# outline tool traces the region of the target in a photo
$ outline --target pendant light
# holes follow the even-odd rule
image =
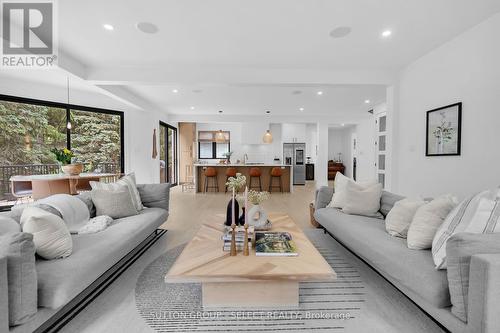
[[[271,130],[267,130],[263,137],[263,142],[267,144],[269,144],[273,142],[273,137],[270,131]]]
[[[224,143],[226,141],[224,133],[222,130],[218,130],[220,131],[216,132],[215,137],[215,141],[219,143]]]
[[[70,100],[70,90],[69,77],[67,77],[67,104],[69,108]],[[67,126],[66,126],[68,130],[71,130],[72,128],[71,118],[70,116],[68,120],[67,118]]]

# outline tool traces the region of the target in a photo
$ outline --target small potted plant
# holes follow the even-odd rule
[[[61,166],[63,173],[70,175],[79,175],[83,170],[83,164],[79,163],[72,163],[72,158],[74,157],[74,153],[66,148],[62,149],[52,148],[51,152],[55,155],[56,159]]]

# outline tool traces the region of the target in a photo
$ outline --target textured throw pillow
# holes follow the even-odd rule
[[[467,313],[470,267],[471,257],[476,254],[485,254],[500,253],[500,233],[480,234],[458,233],[451,236],[446,243],[447,261],[447,273],[449,285],[450,297],[452,305],[452,313],[465,322],[467,321]]]
[[[382,216],[379,211],[380,207],[380,200],[382,192],[382,184],[375,184],[361,189],[353,182],[349,182],[345,189],[345,197],[346,201],[343,207],[342,211],[347,214],[351,214],[382,218]]]
[[[0,235],[1,235],[14,232],[21,232],[21,227],[19,223],[10,217],[4,215],[0,215]]]
[[[447,267],[446,262],[446,243],[453,234],[461,232],[480,233],[485,233],[500,232],[500,226],[499,220],[500,214],[500,198],[498,198],[498,189],[483,191],[464,200],[448,215],[444,222],[438,230],[433,240],[432,249],[433,259],[437,269],[444,269]]]
[[[409,249],[427,249],[431,248],[433,239],[438,229],[452,209],[456,206],[456,199],[449,195],[445,195],[435,199],[428,203],[419,207],[414,216],[407,233],[407,244]]]
[[[134,215],[138,213],[133,203],[133,201],[129,191],[126,186],[120,186],[113,190],[93,189],[91,192],[92,200],[96,208],[96,216],[107,215],[114,219],[122,218]]]
[[[136,211],[139,211],[143,209],[140,195],[136,185],[135,174],[131,173],[123,177],[116,182],[112,183],[107,183],[91,181],[90,184],[92,189],[101,190],[115,190],[125,185],[129,192],[134,206]]]
[[[37,312],[37,276],[35,264],[35,246],[33,242],[33,235],[26,233],[16,232],[18,233],[11,233],[0,236],[0,257],[7,257],[7,269],[8,273],[7,277],[8,289],[8,307],[9,325],[13,326],[22,324],[30,320]]]
[[[421,200],[417,199],[411,199],[407,198],[396,202],[393,207],[389,212],[386,217],[385,223],[387,232],[392,236],[406,238],[409,227],[416,212],[425,202]]]
[[[169,203],[170,189],[171,185],[168,183],[164,183],[160,184],[141,184],[136,186],[140,194],[143,205],[147,207],[155,207],[164,209],[169,211]]]
[[[23,232],[33,234],[33,240],[36,249],[36,253],[43,258],[50,260],[51,259],[63,258],[69,256],[72,252],[73,245],[70,233],[64,221],[59,217],[36,207],[28,207],[23,212],[21,219],[21,225]]]

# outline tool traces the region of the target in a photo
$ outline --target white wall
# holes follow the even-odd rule
[[[395,191],[408,195],[418,195],[433,196],[450,192],[461,197],[479,190],[500,186],[500,148],[500,104],[499,100],[500,84],[500,14],[496,14],[487,20],[419,59],[402,71],[399,84],[399,111],[394,142],[398,141],[398,147],[392,158],[398,159],[397,169],[392,175],[397,178]],[[455,157],[425,157],[425,111],[460,101],[463,102],[462,135],[462,155]]]
[[[159,160],[152,159],[152,143],[153,129],[159,127],[159,120],[167,122],[167,115],[153,111],[144,111],[135,109],[108,96],[89,90],[80,90],[72,89],[70,92],[70,100],[71,104],[110,109],[124,112],[125,130],[125,171],[130,172],[134,171],[136,174],[136,178],[139,183],[154,183],[159,182]],[[64,103],[67,103],[67,92],[66,87],[56,86],[25,80],[19,80],[11,78],[7,79],[0,76],[0,94]],[[49,75],[49,72],[38,71],[39,75]]]

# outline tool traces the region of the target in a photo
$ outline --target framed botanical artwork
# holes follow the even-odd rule
[[[426,115],[426,156],[455,156],[461,154],[461,129],[462,107],[462,103],[460,102],[428,111]]]

